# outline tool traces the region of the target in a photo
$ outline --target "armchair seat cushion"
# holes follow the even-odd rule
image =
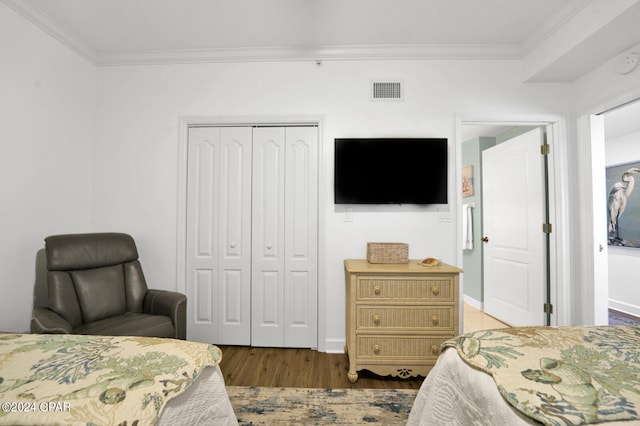
[[[109,335],[125,336],[130,335],[156,337],[175,338],[175,329],[172,321],[170,317],[162,315],[154,315],[142,313],[125,313],[125,314],[99,320],[76,327],[73,331],[74,334]]]

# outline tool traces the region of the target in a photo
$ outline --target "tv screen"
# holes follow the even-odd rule
[[[336,204],[446,204],[448,189],[448,144],[446,138],[336,138],[335,143],[334,200]]]

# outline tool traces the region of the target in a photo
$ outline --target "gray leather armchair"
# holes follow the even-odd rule
[[[129,335],[186,339],[186,295],[174,292],[148,289],[141,267],[135,242],[130,235],[119,233],[94,233],[90,234],[71,234],[50,236],[45,239],[47,303],[34,307],[30,330],[34,333],[90,334],[101,335]]]

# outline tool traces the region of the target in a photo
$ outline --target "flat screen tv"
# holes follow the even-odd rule
[[[335,204],[446,204],[448,189],[448,144],[446,138],[335,138],[334,198]]]

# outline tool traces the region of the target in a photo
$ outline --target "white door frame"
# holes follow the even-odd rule
[[[177,240],[176,249],[176,288],[178,292],[186,293],[186,260],[184,255],[186,248],[187,161],[188,133],[189,127],[202,126],[281,126],[312,125],[318,127],[319,158],[318,203],[318,340],[318,351],[326,352],[326,313],[327,299],[325,281],[325,225],[325,210],[322,195],[326,193],[326,145],[324,141],[324,117],[319,115],[308,115],[303,116],[293,115],[289,116],[179,116],[178,170],[177,185],[177,223],[176,236]]]
[[[568,216],[568,184],[566,120],[563,116],[549,115],[516,116],[505,114],[491,117],[483,116],[468,116],[456,115],[455,136],[456,148],[455,168],[456,172],[455,183],[460,182],[460,177],[463,165],[462,161],[463,125],[541,126],[550,126],[553,144],[549,158],[549,202],[550,222],[553,226],[553,230],[550,236],[550,272],[551,290],[550,299],[554,309],[551,318],[551,325],[567,325],[571,324],[570,283],[569,223]],[[462,209],[456,209],[456,249],[457,263],[461,265],[463,261],[463,253],[461,241],[462,229]],[[457,185],[455,192],[458,207],[462,205],[462,192],[461,185]],[[461,287],[461,300],[463,299],[464,277],[463,273]]]
[[[607,212],[604,203],[606,190],[604,121],[603,117],[596,114],[589,114],[578,117],[576,135],[578,141],[590,141],[585,146],[584,153],[586,158],[583,164],[582,173],[578,178],[581,183],[583,201],[579,207],[585,210],[584,219],[584,230],[582,234],[584,239],[580,245],[580,256],[583,260],[582,267],[578,281],[583,287],[575,301],[583,308],[576,315],[575,322],[582,324],[608,325],[608,249]]]

